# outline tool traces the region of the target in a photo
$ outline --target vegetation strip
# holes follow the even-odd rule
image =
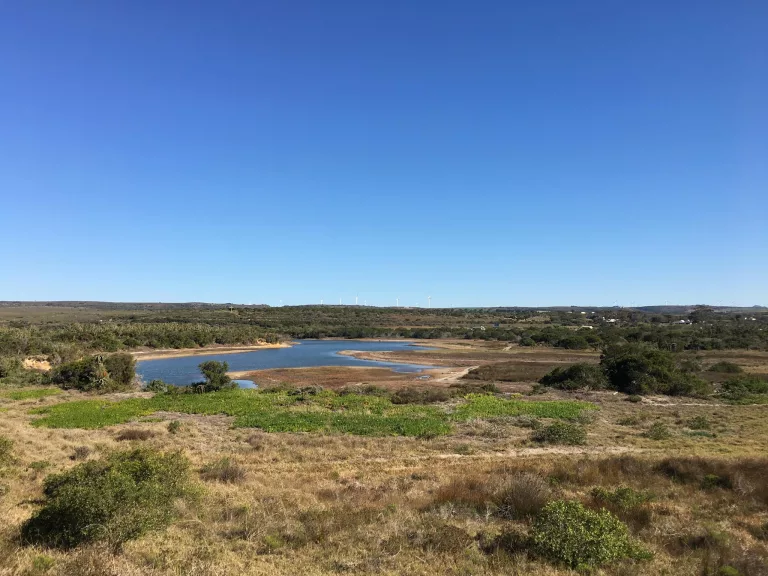
[[[160,411],[209,415],[221,414],[235,417],[234,427],[255,427],[271,432],[312,432],[317,431],[368,436],[400,435],[405,436],[431,436],[449,434],[454,421],[501,416],[528,415],[549,418],[567,419],[576,418],[585,410],[594,409],[594,405],[584,402],[506,400],[489,395],[469,394],[452,414],[440,406],[396,405],[384,397],[349,394],[339,395],[330,391],[321,391],[314,394],[298,394],[284,391],[274,392],[246,390],[228,390],[203,394],[157,394],[151,398],[135,398],[117,401],[87,400],[68,402],[35,409],[30,413],[43,415],[33,425],[54,428],[73,428],[94,429],[122,423]]]

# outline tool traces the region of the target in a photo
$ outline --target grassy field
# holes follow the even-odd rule
[[[588,511],[606,510],[626,526],[629,542],[648,553],[611,561],[591,572],[611,576],[763,576],[768,573],[768,413],[765,406],[728,404],[712,399],[652,396],[633,403],[623,393],[582,391],[533,393],[533,375],[585,356],[566,351],[520,351],[491,343],[448,343],[446,348],[418,353],[443,358],[457,367],[506,365],[457,382],[495,383],[503,394],[472,394],[429,404],[393,404],[388,395],[343,394],[342,388],[375,384],[395,391],[419,383],[414,376],[334,369],[283,371],[274,377],[289,385],[275,392],[240,391],[183,395],[118,394],[96,397],[68,390],[52,396],[39,388],[14,390],[0,398],[0,493],[0,575],[294,575],[368,574],[565,576],[578,573],[526,539],[545,536],[541,510],[550,502],[578,502]],[[195,483],[203,489],[198,503],[176,503],[176,518],[167,529],[150,531],[116,549],[95,543],[64,550],[20,543],[20,527],[39,507],[44,477],[134,446],[181,452],[190,460]],[[752,373],[765,374],[766,354],[747,352],[703,354],[704,367],[726,357]],[[551,444],[533,439],[556,422],[585,432],[585,444]],[[310,385],[315,374],[331,387],[318,393],[290,391],[290,384]],[[457,380],[438,378],[420,384],[425,388],[449,391]]]
[[[592,404],[569,401],[528,401],[499,399],[493,396],[472,394],[452,407],[439,407],[416,405],[394,405],[389,398],[371,395],[346,394],[339,395],[331,391],[322,391],[313,395],[247,390],[235,390],[205,394],[165,394],[147,398],[133,398],[115,401],[93,400],[72,401],[34,409],[30,413],[43,415],[32,424],[50,428],[71,428],[94,429],[128,422],[158,412],[233,416],[233,427],[258,428],[268,432],[318,432],[373,436],[433,436],[451,433],[451,422],[493,417],[529,415],[544,418],[577,418],[584,409],[594,409]]]

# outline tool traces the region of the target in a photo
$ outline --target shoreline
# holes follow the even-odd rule
[[[269,349],[290,348],[293,344],[289,342],[269,344],[262,344],[247,346],[233,346],[190,348],[135,351],[130,353],[137,361],[162,359],[169,358],[194,356],[220,354],[231,354]]]

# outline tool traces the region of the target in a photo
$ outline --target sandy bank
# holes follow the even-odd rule
[[[137,351],[131,353],[138,361],[190,356],[218,354],[230,354],[269,349],[284,348],[291,347],[292,343],[287,343],[267,344],[269,343],[246,346],[213,346],[198,348],[168,349],[159,350]]]

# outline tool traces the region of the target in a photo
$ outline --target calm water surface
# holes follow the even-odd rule
[[[298,340],[295,345],[289,348],[266,349],[232,354],[216,354],[138,361],[136,371],[146,383],[156,378],[178,385],[187,385],[204,379],[198,369],[199,364],[208,360],[226,361],[230,371],[235,371],[326,366],[373,366],[386,367],[399,372],[418,372],[435,366],[430,366],[361,360],[348,356],[339,355],[338,351],[347,350],[370,351],[424,350],[429,348],[412,345],[408,342],[360,341],[346,340]],[[241,387],[248,386],[243,383]]]

